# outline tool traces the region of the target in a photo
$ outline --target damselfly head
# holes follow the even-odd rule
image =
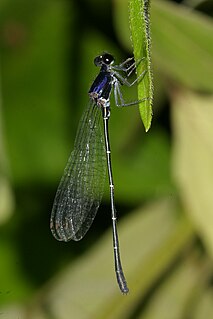
[[[97,66],[101,66],[105,64],[105,65],[109,65],[114,63],[114,57],[110,54],[108,53],[104,53],[98,56],[94,59],[94,64]]]

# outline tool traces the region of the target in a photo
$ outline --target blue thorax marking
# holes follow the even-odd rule
[[[100,72],[94,81],[89,91],[89,93],[95,93],[97,94],[97,98],[109,99],[110,93],[111,93],[112,85],[111,83],[112,79],[110,72],[102,69],[101,70]]]

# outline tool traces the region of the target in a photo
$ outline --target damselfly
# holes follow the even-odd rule
[[[118,285],[122,293],[126,293],[129,291],[122,267],[120,256],[118,235],[117,228],[117,219],[114,198],[114,187],[111,162],[111,155],[109,137],[108,124],[110,116],[110,94],[114,91],[115,102],[117,106],[125,106],[137,104],[141,101],[134,101],[129,103],[125,103],[120,89],[121,85],[131,86],[144,77],[146,70],[131,83],[128,80],[129,76],[135,71],[136,65],[133,58],[130,58],[118,65],[114,65],[114,59],[112,55],[108,53],[104,53],[95,58],[94,62],[96,66],[100,67],[100,71],[93,83],[89,91],[89,95],[90,101],[86,110],[84,113],[79,125],[74,145],[74,149],[70,156],[56,194],[51,215],[50,225],[53,236],[59,241],[80,240],[84,236],[90,227],[94,219],[100,204],[102,198],[107,166],[109,180],[111,207],[111,213],[113,233],[113,241],[115,268]],[[103,128],[101,131],[100,122],[101,116],[103,120]]]

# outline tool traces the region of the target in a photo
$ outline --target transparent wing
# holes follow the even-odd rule
[[[90,227],[94,219],[100,204],[102,198],[106,173],[106,159],[103,134],[100,125],[101,110],[95,104],[90,102],[89,106],[83,115],[79,124],[73,152],[71,154],[58,188],[53,205],[51,216],[50,225],[53,235],[57,240],[68,241],[71,239],[76,240],[80,240],[86,233]]]

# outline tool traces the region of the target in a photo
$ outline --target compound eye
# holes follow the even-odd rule
[[[104,63],[108,65],[109,65],[114,62],[114,59],[112,55],[107,53],[103,54],[102,58]]]

